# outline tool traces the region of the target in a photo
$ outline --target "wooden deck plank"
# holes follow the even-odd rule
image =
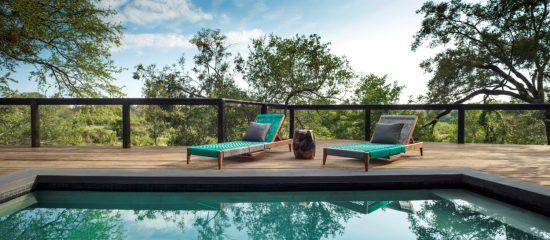
[[[141,170],[154,169],[216,169],[217,164],[216,159],[193,156],[190,165],[185,164],[186,147],[134,147],[126,150],[119,147],[45,147],[39,148],[0,146],[0,175],[6,174],[16,171],[31,168],[76,168]],[[390,163],[379,161],[372,161],[371,168],[429,168],[452,167],[465,167],[545,185],[550,185],[550,146],[538,145],[455,144],[450,143],[425,143],[425,157],[420,157],[417,151],[410,152],[401,159]],[[322,140],[317,143],[316,158],[311,160],[296,160],[287,147],[276,148],[256,158],[244,157],[235,157],[224,160],[224,170],[237,169],[293,169],[300,168],[309,169],[314,168],[318,169],[325,168],[356,169],[363,167],[363,162],[359,160],[333,156],[328,156],[327,166],[322,166],[322,148],[326,146],[347,143],[352,141],[340,140]]]

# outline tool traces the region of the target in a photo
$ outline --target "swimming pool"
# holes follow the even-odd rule
[[[116,192],[36,191],[0,205],[0,239],[220,239],[435,239],[447,238],[462,239],[550,239],[550,218],[464,190],[439,189],[435,190],[396,190],[317,192],[251,192],[219,193],[198,192],[194,193],[170,192]]]

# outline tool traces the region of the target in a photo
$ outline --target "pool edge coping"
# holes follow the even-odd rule
[[[16,172],[0,177],[0,204],[36,190],[119,191],[276,191],[379,190],[388,189],[421,189],[450,188],[465,189],[545,215],[550,217],[550,187],[492,174],[467,168],[426,168],[422,169],[375,169],[365,172],[361,170],[336,169],[240,169],[219,171],[215,170],[133,170],[67,169],[29,169]]]

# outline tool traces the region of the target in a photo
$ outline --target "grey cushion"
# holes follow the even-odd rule
[[[265,142],[265,138],[270,128],[270,124],[260,124],[255,122],[251,122],[248,128],[244,137],[243,138],[244,141]]]
[[[400,144],[401,142],[401,132],[403,128],[404,124],[402,123],[387,124],[381,123],[377,123],[375,127],[375,129],[373,137],[371,141],[372,143],[395,144]]]

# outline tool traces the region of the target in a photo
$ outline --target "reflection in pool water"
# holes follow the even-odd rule
[[[295,239],[550,239],[550,220],[546,217],[463,190],[401,190],[395,191],[298,192],[238,193],[133,193],[38,191],[0,205],[0,239]]]

